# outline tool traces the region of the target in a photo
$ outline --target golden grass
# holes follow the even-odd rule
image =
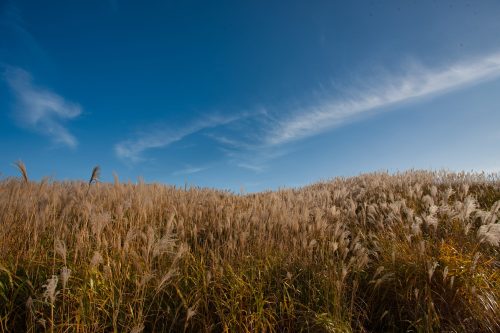
[[[0,181],[0,332],[37,331],[66,332],[296,332],[370,332],[393,331],[436,332],[500,332],[500,260],[498,242],[500,207],[500,180],[498,175],[434,172],[410,172],[393,175],[379,173],[315,184],[307,187],[244,195],[201,188],[182,189],[155,184],[115,183],[89,187],[98,177],[99,169],[94,169],[90,182],[28,182],[10,178]]]

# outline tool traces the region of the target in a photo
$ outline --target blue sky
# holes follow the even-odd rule
[[[381,170],[398,171],[414,168],[500,172],[500,1],[230,1],[23,1],[1,0],[0,11],[0,177],[17,175],[12,163],[22,158],[32,178],[87,179],[94,164],[102,166],[102,180],[111,180],[113,170],[124,180],[136,181],[140,175],[145,181],[251,191],[303,185],[323,179]]]

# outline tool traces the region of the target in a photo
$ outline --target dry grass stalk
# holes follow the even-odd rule
[[[95,166],[92,171],[92,173],[88,183],[90,187],[91,184],[99,181],[100,173],[100,168],[99,166]]]
[[[23,179],[26,184],[27,182],[28,184],[29,180],[26,167],[24,163],[20,160],[19,160],[15,162],[15,165],[18,169],[21,174]]]

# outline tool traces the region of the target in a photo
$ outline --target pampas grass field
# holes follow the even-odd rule
[[[414,171],[396,174],[376,173],[350,178],[339,178],[301,188],[246,194],[199,188],[186,188],[144,183],[97,182],[100,170],[95,168],[90,181],[30,181],[22,163],[22,178],[0,179],[0,332],[366,332],[500,332],[500,178],[498,174],[480,174]]]

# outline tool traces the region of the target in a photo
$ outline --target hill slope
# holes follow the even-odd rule
[[[321,183],[299,189],[244,195],[206,189],[179,189],[162,185],[130,184],[88,184],[81,182],[24,182],[10,178],[0,182],[0,331],[38,331],[42,330],[91,332],[190,331],[313,331],[317,332],[368,331],[500,331],[500,223],[500,180],[498,175],[409,172],[395,175],[373,174]]]

